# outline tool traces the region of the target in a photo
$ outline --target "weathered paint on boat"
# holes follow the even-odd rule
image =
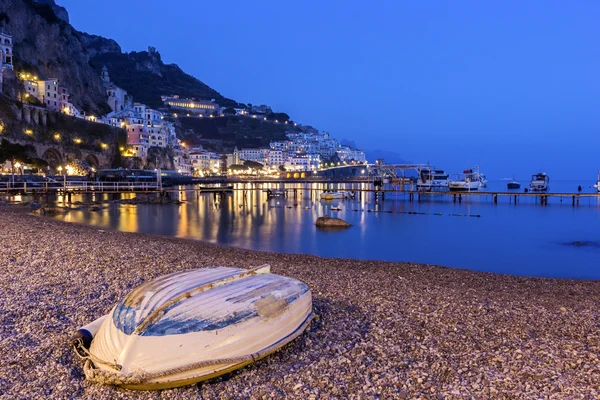
[[[305,328],[312,315],[312,298],[309,288],[302,282],[270,273],[269,267],[252,270],[223,267],[214,267],[170,274],[141,285],[116,305],[104,320],[92,323],[97,327],[89,351],[94,358],[107,361],[94,363],[95,369],[123,376],[139,374],[153,376],[149,381],[119,384],[130,389],[154,389],[186,385],[223,374],[248,364],[277,350],[277,343],[285,343]],[[173,372],[183,366],[205,361],[226,359],[231,360],[251,354],[260,354],[252,359],[220,363],[193,369]],[[162,371],[167,371],[166,375],[160,377]]]

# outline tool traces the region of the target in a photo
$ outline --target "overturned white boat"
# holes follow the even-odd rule
[[[238,268],[216,267],[168,274],[146,283],[134,290],[113,308],[111,312],[79,330],[72,341],[78,355],[85,359],[84,371],[87,378],[95,382],[117,385],[130,389],[158,389],[182,386],[212,378],[242,367],[275,352],[301,334],[313,318],[311,293],[307,285],[294,279],[271,274],[269,265],[248,270]]]

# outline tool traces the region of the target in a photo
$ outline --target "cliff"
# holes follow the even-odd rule
[[[103,37],[82,32],[77,32],[79,38],[81,42],[84,46],[88,52],[89,56],[92,58],[100,54],[109,53],[121,53],[121,47],[116,41],[112,39],[108,39]]]
[[[0,23],[0,29],[10,33],[13,38],[15,61],[15,71],[27,71],[42,77],[57,78],[69,88],[72,102],[83,111],[98,113],[98,105],[106,100],[99,75],[90,65],[90,57],[77,32],[66,22],[56,15],[51,4],[42,4],[29,0],[1,0],[0,5],[0,14],[5,16]],[[19,88],[14,86],[8,88],[7,92],[14,95]]]
[[[69,16],[67,10],[63,7],[56,4],[54,0],[35,0],[35,2],[41,5],[45,5],[50,6],[55,15],[64,22],[69,23]]]
[[[153,51],[132,52],[127,54],[119,52],[103,52],[102,49],[107,47],[106,39],[98,41],[95,46],[87,49],[97,54],[90,60],[98,75],[105,64],[109,70],[111,80],[134,96],[135,100],[153,107],[158,107],[162,106],[161,95],[177,94],[183,97],[207,99],[215,99],[220,106],[225,107],[237,106],[237,102],[227,98],[198,79],[185,73],[175,64],[164,64],[158,51]]]

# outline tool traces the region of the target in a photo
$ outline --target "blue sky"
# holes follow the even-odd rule
[[[270,0],[221,2],[116,0],[100,1],[58,0],[67,10],[76,29],[116,39],[125,51],[144,50],[149,44],[158,48],[165,62],[177,64],[223,94],[240,102],[271,105],[276,111],[285,111],[298,121],[331,132],[336,138],[354,140],[361,148],[394,151],[413,162],[430,162],[453,173],[478,163],[491,179],[515,175],[522,180],[541,168],[556,179],[583,178],[594,180],[600,167],[600,35],[600,1],[443,1],[417,2],[384,0],[372,3],[350,0],[315,1],[311,0],[285,2]]]

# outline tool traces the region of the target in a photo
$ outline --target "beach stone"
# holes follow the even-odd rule
[[[322,216],[324,217],[319,217],[316,222],[316,226],[319,227],[343,227],[343,228],[352,226],[351,225],[351,224],[339,218],[334,218],[327,216]]]

